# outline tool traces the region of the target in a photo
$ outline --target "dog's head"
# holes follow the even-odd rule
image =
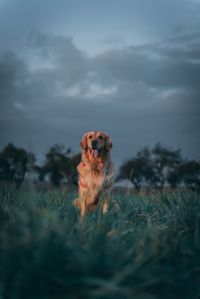
[[[112,147],[112,143],[110,138],[108,134],[104,132],[98,131],[91,131],[85,134],[84,134],[80,143],[80,144],[82,148],[88,155],[89,159],[95,159],[104,157],[105,155],[107,156],[110,151]]]

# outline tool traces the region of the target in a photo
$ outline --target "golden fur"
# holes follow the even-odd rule
[[[82,150],[82,160],[77,167],[79,175],[79,198],[75,202],[76,206],[80,209],[81,217],[83,218],[86,212],[90,212],[95,210],[99,203],[100,199],[102,200],[102,204],[103,212],[107,212],[108,208],[108,201],[112,187],[112,181],[114,173],[114,167],[112,162],[110,158],[110,151],[112,147],[112,143],[108,134],[98,131],[92,131],[83,135],[83,137],[80,143]]]

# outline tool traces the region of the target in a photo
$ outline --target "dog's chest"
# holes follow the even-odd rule
[[[96,165],[95,163],[88,166],[86,163],[83,162],[82,161],[78,167],[78,170],[81,177],[81,180],[85,182],[87,184],[91,186],[91,185],[96,186],[101,184],[103,180],[104,176],[104,167],[101,167],[104,165]]]

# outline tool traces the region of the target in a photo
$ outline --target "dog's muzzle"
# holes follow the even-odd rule
[[[100,156],[102,149],[101,147],[100,149],[95,146],[92,146],[92,148],[90,148],[90,153],[93,158],[98,158]]]

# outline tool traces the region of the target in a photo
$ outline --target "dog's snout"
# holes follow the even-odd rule
[[[91,147],[96,147],[97,145],[97,141],[95,140],[93,140],[91,144],[93,146]]]

